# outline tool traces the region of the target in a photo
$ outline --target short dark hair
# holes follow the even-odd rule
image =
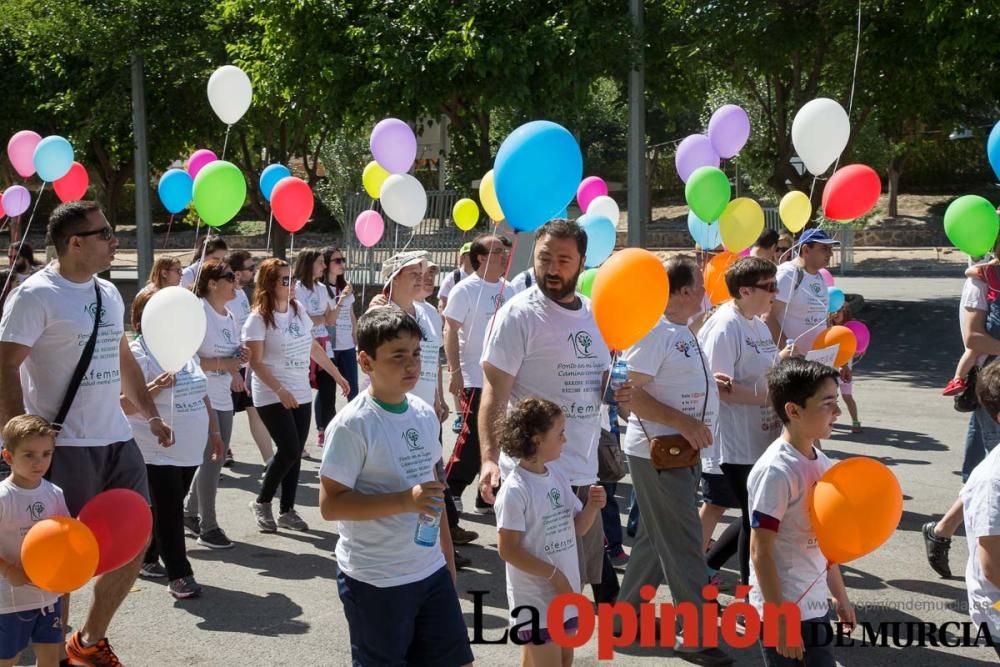
[[[536,436],[542,436],[551,429],[562,412],[558,405],[548,400],[537,398],[528,398],[517,403],[501,424],[499,436],[499,448],[510,457],[529,459],[537,454],[538,444],[532,439]]]
[[[991,362],[979,370],[976,385],[976,398],[985,410],[989,413],[991,418],[995,421],[1000,413],[1000,359]]]
[[[813,361],[807,361],[801,358],[791,357],[775,365],[767,374],[768,390],[771,396],[772,406],[782,422],[786,425],[790,421],[784,406],[789,402],[804,407],[809,399],[817,393],[824,382],[829,378],[839,382],[840,374],[836,369]]]
[[[697,263],[691,256],[682,254],[670,257],[665,263],[665,269],[668,277],[669,285],[669,292],[671,295],[677,293],[682,289],[686,287],[692,287],[695,283],[695,275],[699,270]]]
[[[252,260],[252,256],[250,252],[242,249],[238,249],[229,252],[224,261],[235,271],[244,270],[247,263]]]
[[[738,260],[726,270],[724,275],[725,283],[730,295],[735,298],[739,298],[739,289],[743,287],[752,287],[764,280],[776,277],[777,267],[774,263],[759,257],[743,257]]]
[[[478,270],[482,261],[480,257],[489,256],[489,249],[487,245],[490,241],[496,239],[506,248],[510,248],[511,242],[503,236],[488,233],[481,234],[474,239],[471,244],[469,256],[471,266],[474,270]]]
[[[570,239],[575,240],[579,254],[582,258],[586,256],[587,246],[587,239],[586,232],[576,223],[567,219],[554,219],[545,223],[536,231],[535,238],[536,242],[547,236],[559,239]]]
[[[63,255],[68,248],[69,239],[81,230],[91,212],[101,210],[99,204],[94,201],[84,200],[82,201],[72,201],[61,204],[50,214],[47,230],[48,239],[55,248],[58,255]]]
[[[778,244],[779,234],[775,229],[765,229],[760,235],[753,246],[769,249],[773,248]]]
[[[192,290],[197,297],[204,298],[208,296],[209,281],[214,280],[221,280],[225,276],[234,272],[234,271],[227,262],[216,260],[207,260],[200,268],[197,277],[197,282],[192,286]]]
[[[415,337],[422,341],[423,335],[419,326],[415,320],[400,309],[393,306],[383,306],[370,309],[357,320],[357,343],[359,352],[364,352],[371,358],[375,358],[378,347],[392,340],[408,335]]]

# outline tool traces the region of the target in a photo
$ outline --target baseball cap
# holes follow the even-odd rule
[[[422,264],[429,261],[430,257],[429,253],[425,251],[418,250],[398,253],[382,263],[381,276],[383,284],[387,284],[404,268],[416,264]]]
[[[460,252],[460,256],[461,255],[469,254],[471,252],[471,248],[472,242],[467,242],[461,246]]]
[[[840,242],[832,238],[824,231],[817,228],[804,231],[798,241],[800,245],[811,243],[819,243],[828,245],[837,244]]]

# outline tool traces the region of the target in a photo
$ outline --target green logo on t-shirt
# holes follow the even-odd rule
[[[594,356],[590,350],[593,344],[593,340],[589,332],[585,331],[581,331],[570,334],[568,339],[573,346],[576,357],[582,359],[593,358]]]
[[[297,338],[302,336],[301,329],[298,322],[291,322],[288,327],[288,333],[292,336]]]
[[[547,496],[553,509],[558,509],[562,508],[560,501],[561,494],[558,489],[553,488],[548,492]]]
[[[104,318],[107,314],[107,310],[102,304],[99,317],[99,327],[109,326],[111,324]],[[97,307],[96,301],[84,307],[85,312],[92,318],[94,318]]]
[[[504,299],[502,294],[497,294],[491,297],[491,302],[493,307],[495,311],[499,309],[504,303]]]
[[[32,521],[37,522],[44,518],[45,512],[45,505],[40,501],[35,501],[29,505],[28,510]]]
[[[232,332],[228,329],[223,329],[222,331],[222,335],[226,342],[228,343],[232,343]]]
[[[422,448],[419,442],[419,433],[416,429],[410,428],[403,435],[404,440],[410,450],[418,450]]]

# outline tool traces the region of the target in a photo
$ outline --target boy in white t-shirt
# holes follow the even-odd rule
[[[751,514],[750,602],[762,617],[765,604],[796,603],[800,610],[801,642],[790,641],[786,616],[778,614],[778,643],[776,647],[761,646],[767,667],[789,664],[787,659],[803,661],[812,667],[834,667],[832,628],[828,620],[827,597],[831,594],[840,622],[852,627],[856,622],[855,613],[849,601],[839,567],[829,563],[821,552],[809,515],[810,490],[833,463],[812,443],[829,437],[841,411],[838,405],[838,372],[822,364],[792,357],[778,364],[768,373],[768,384],[774,408],[783,423],[782,433],[755,463],[748,478],[749,507]]]
[[[11,468],[11,475],[0,483],[0,667],[15,666],[22,650],[31,642],[38,665],[55,666],[59,660],[59,649],[64,640],[60,595],[37,588],[29,581],[20,563],[21,546],[25,535],[38,521],[55,516],[70,516],[61,489],[43,478],[49,468],[55,448],[56,431],[40,416],[22,415],[13,418],[3,428],[3,459]]]
[[[473,657],[455,587],[454,553],[447,522],[441,522],[439,543],[429,548],[415,542],[419,516],[442,512],[444,492],[442,450],[438,435],[441,426],[432,406],[410,392],[417,384],[421,370],[421,330],[416,321],[397,308],[374,308],[357,320],[358,364],[371,380],[370,386],[340,411],[327,427],[321,469],[320,510],[324,519],[337,521],[339,537],[336,550],[338,590],[348,624],[354,665],[434,664],[444,667],[471,664]]]

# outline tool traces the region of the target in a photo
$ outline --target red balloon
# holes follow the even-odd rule
[[[95,576],[114,570],[132,561],[146,548],[152,530],[152,516],[148,502],[137,492],[127,489],[113,489],[98,494],[85,504],[79,514],[78,519],[92,530],[98,544],[100,556]]]
[[[838,169],[830,178],[823,193],[822,202],[825,217],[835,220],[844,221],[850,220],[863,216],[873,208],[880,196],[881,184],[878,174],[870,167],[862,164],[852,164]]]
[[[310,186],[300,178],[292,176],[287,176],[279,181],[273,188],[271,196],[271,205],[273,214],[280,225],[290,233],[294,233],[302,229],[312,215],[314,204],[314,197]]]
[[[84,197],[89,186],[89,176],[84,166],[78,162],[74,161],[66,175],[61,178],[54,181],[53,185],[59,199],[63,202],[79,200]]]

